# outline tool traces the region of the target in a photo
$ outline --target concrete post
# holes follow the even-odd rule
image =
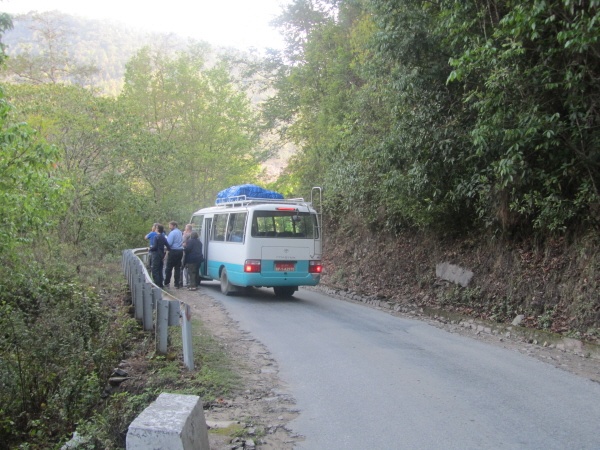
[[[129,253],[130,251],[129,250],[125,253],[124,258],[125,256],[124,267],[124,274],[127,281],[129,284],[130,279],[129,277],[130,271],[130,267],[131,263],[130,262]]]
[[[173,450],[209,450],[208,436],[201,398],[193,395],[184,395],[161,393],[157,400],[145,409],[129,426],[126,441],[126,450],[166,449]]]

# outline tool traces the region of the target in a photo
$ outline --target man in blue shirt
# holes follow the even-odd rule
[[[169,224],[170,232],[167,239],[170,249],[167,255],[166,270],[164,284],[165,287],[169,287],[173,268],[174,270],[174,279],[175,287],[178,289],[182,287],[181,278],[181,265],[183,254],[183,237],[181,232],[178,228],[178,223],[172,220]]]
[[[166,236],[164,234],[164,227],[160,224],[156,224],[156,233],[152,240],[152,246],[148,248],[149,254],[152,254],[152,277],[154,282],[159,288],[163,288],[163,262],[165,258],[165,248],[168,255],[169,247]]]
[[[153,245],[154,241],[154,237],[158,234],[157,231],[157,226],[161,224],[155,222],[152,226],[151,232],[147,234],[144,238],[144,239],[149,240],[149,247],[151,248]],[[151,269],[152,265],[152,258],[155,254],[157,252],[150,250],[149,249],[148,256],[148,261],[147,266],[149,270]]]

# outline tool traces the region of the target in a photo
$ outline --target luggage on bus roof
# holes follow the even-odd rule
[[[244,196],[248,199],[284,199],[283,195],[274,191],[270,191],[253,184],[244,184],[230,187],[221,191],[217,195],[216,203],[222,203],[228,201],[240,200]]]

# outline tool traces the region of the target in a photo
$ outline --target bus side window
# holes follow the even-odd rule
[[[211,240],[216,241],[224,241],[226,232],[227,220],[228,214],[215,214],[213,221],[213,227]]]
[[[227,240],[231,242],[243,242],[244,238],[245,226],[247,213],[232,213],[229,220]]]
[[[197,216],[193,216],[191,221],[192,225],[192,231],[196,231],[201,237],[201,232],[204,216],[205,215],[201,215]]]

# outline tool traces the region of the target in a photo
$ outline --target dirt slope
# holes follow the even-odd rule
[[[423,307],[440,308],[476,318],[509,324],[518,315],[524,315],[523,325],[600,343],[600,244],[597,236],[589,236],[576,242],[567,242],[563,239],[549,242],[542,246],[536,246],[529,242],[518,242],[479,236],[455,238],[440,238],[417,232],[405,232],[397,236],[375,233],[363,227],[360,220],[348,218],[343,224],[329,224],[325,234],[323,283],[369,296],[374,295],[393,302],[416,304]],[[445,261],[475,272],[469,286],[465,288],[436,279],[436,265]]]

